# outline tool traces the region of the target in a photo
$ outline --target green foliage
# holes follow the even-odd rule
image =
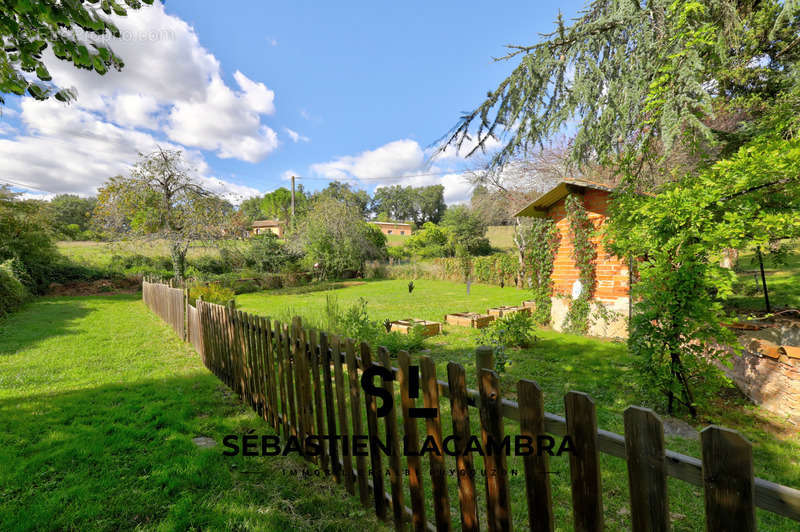
[[[459,244],[465,247],[470,255],[486,255],[491,253],[491,247],[488,240],[485,236],[487,228],[485,221],[474,211],[463,205],[459,205],[448,208],[442,220],[442,226],[447,228],[450,232],[452,242],[454,247]]]
[[[315,193],[311,198],[313,202],[318,203],[327,200],[333,200],[345,205],[348,209],[355,210],[362,220],[366,217],[370,200],[369,194],[363,190],[353,190],[350,184],[337,181],[331,181],[326,188]]]
[[[260,207],[259,211],[255,217],[282,221],[288,224],[291,219],[291,191],[284,187],[280,187],[264,196],[260,201]],[[303,186],[299,185],[295,192],[295,214],[296,218],[302,218],[305,214],[309,205],[309,197],[305,192]]]
[[[323,197],[314,201],[313,206],[298,228],[297,234],[290,239],[292,247],[296,252],[305,251],[305,261],[309,269],[313,269],[321,279],[331,279],[341,277],[344,272],[363,272],[365,263],[372,260],[382,260],[386,258],[386,238],[377,228],[365,222],[358,207],[352,206],[330,197]]]
[[[29,295],[28,291],[18,278],[12,266],[12,261],[8,260],[0,264],[0,319],[21,307],[27,299]]]
[[[47,210],[51,219],[53,232],[58,235],[63,235],[72,240],[80,238],[84,232],[88,230],[90,226],[91,216],[97,202],[96,198],[82,198],[78,196],[69,194],[62,194],[54,197],[47,205]]]
[[[169,241],[174,274],[179,279],[185,277],[186,255],[190,242],[200,239],[221,239],[241,232],[240,219],[234,216],[233,207],[199,184],[195,176],[195,170],[189,167],[183,158],[182,152],[159,148],[151,154],[141,155],[128,177],[117,176],[110,179],[100,188],[94,216],[95,223],[105,231],[121,236],[140,238],[162,238]]]
[[[283,271],[299,260],[299,255],[291,250],[272,233],[268,233],[261,235],[257,235],[250,238],[248,242],[248,248],[245,254],[245,259],[248,267],[255,268],[258,272],[273,273],[277,273]]]
[[[32,294],[42,294],[49,284],[49,273],[51,268],[58,260],[58,253],[51,239],[46,216],[39,202],[22,201],[0,186],[0,262],[12,261],[12,265],[16,278],[20,280]]]
[[[235,292],[232,288],[225,286],[221,283],[217,282],[209,283],[196,284],[190,287],[189,296],[189,301],[195,302],[200,297],[207,302],[225,305],[235,297]]]
[[[447,228],[439,226],[432,222],[426,222],[420,229],[412,234],[407,240],[403,248],[408,250],[409,254],[425,258],[451,256],[453,252],[450,243],[451,234]]]
[[[537,324],[548,324],[551,318],[552,292],[553,286],[552,277],[554,261],[560,238],[560,234],[551,218],[532,218],[527,228],[529,233],[526,239],[527,244],[524,256],[526,272],[530,276],[531,284],[532,299],[535,303],[532,317]]]
[[[621,152],[626,167],[636,174],[646,168],[641,159],[657,160],[676,145],[690,149],[719,142],[738,146],[742,140],[730,135],[731,129],[715,119],[729,116],[734,125],[749,113],[757,116],[767,110],[777,91],[789,84],[797,84],[797,64],[800,48],[794,44],[800,22],[798,1],[739,2],[732,0],[697,1],[689,0],[656,0],[644,3],[596,0],[588,2],[575,20],[567,24],[559,14],[554,30],[532,46],[511,46],[503,60],[518,59],[518,65],[476,109],[464,115],[447,141],[457,147],[474,146],[471,153],[479,150],[506,128],[512,128],[505,145],[493,160],[497,167],[561,134],[568,123],[579,124],[569,147],[572,160],[617,160]]]
[[[409,220],[419,225],[429,222],[438,224],[447,208],[443,196],[444,188],[441,184],[423,187],[417,187],[393,185],[391,186],[378,188],[373,195],[371,209],[377,216],[389,220],[402,221]]]
[[[380,346],[384,347],[392,354],[402,351],[414,352],[422,349],[424,342],[422,327],[415,327],[407,334],[402,334],[398,332],[388,332],[384,324],[377,320],[370,319],[367,307],[367,300],[362,297],[343,311],[340,308],[336,296],[328,294],[326,298],[325,313],[329,330],[360,342],[365,342],[374,347]]]
[[[40,2],[29,2],[3,1],[0,23],[0,39],[4,44],[0,51],[0,94],[5,93],[20,95],[28,94],[38,100],[44,100],[53,95],[58,101],[67,101],[75,98],[74,90],[57,87],[51,82],[52,78],[43,61],[43,52],[49,46],[53,53],[58,59],[72,63],[77,68],[92,70],[101,75],[112,69],[121,70],[124,65],[122,59],[114,54],[111,46],[103,41],[109,36],[117,38],[121,36],[120,32],[110,20],[102,16],[97,8],[106,15],[125,15],[127,9],[139,9],[142,3],[151,4],[153,0],[104,0],[98,7],[96,0],[80,0],[65,2],[46,1]],[[99,37],[92,40],[90,47],[81,33]],[[5,102],[0,95],[0,105]]]
[[[694,175],[688,175],[656,196],[621,194],[613,205],[608,232],[609,247],[619,256],[641,257],[638,267],[640,279],[633,287],[634,309],[630,344],[631,352],[642,359],[643,373],[653,385],[665,392],[671,403],[677,399],[694,413],[706,390],[708,366],[699,359],[701,353],[713,360],[718,353],[717,346],[732,343],[733,337],[722,324],[726,319],[722,301],[731,294],[735,276],[734,272],[720,267],[718,261],[724,249],[763,245],[778,239],[795,237],[800,234],[800,140],[764,137],[748,144],[731,156]]]
[[[569,301],[569,307],[565,317],[563,327],[566,331],[584,335],[588,331],[591,309],[590,303],[593,294],[596,280],[595,271],[596,248],[592,241],[596,230],[590,219],[581,199],[571,193],[565,200],[566,215],[569,222],[570,234],[572,241],[572,257],[579,272],[579,278],[582,288],[578,297],[572,297]]]
[[[538,340],[534,333],[534,319],[526,313],[518,312],[497,319],[481,330],[476,344],[490,346],[494,350],[495,368],[498,373],[504,373],[508,360],[507,348],[529,348]]]

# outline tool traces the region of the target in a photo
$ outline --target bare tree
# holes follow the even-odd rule
[[[187,251],[192,241],[213,239],[232,235],[231,229],[227,226],[233,212],[232,206],[198,183],[194,170],[186,164],[180,151],[167,150],[159,147],[156,151],[146,155],[141,155],[128,177],[118,176],[109,179],[99,190],[95,219],[102,229],[114,234],[143,238],[155,238],[166,239],[170,244],[171,255],[176,278],[183,279],[185,272]]]

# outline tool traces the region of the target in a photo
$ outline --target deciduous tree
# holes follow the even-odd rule
[[[226,225],[233,213],[233,207],[202,186],[195,176],[195,172],[183,160],[181,152],[159,148],[153,153],[142,155],[127,177],[117,176],[110,179],[99,189],[98,202],[95,212],[95,221],[105,230],[116,234],[140,238],[159,238],[169,240],[175,276],[180,280],[184,277],[188,247],[192,241],[235,236]]]

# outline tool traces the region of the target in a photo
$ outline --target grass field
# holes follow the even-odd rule
[[[77,263],[89,266],[102,267],[108,266],[113,255],[130,255],[139,254],[154,257],[170,257],[170,252],[168,242],[161,240],[154,241],[130,241],[108,242],[84,241],[63,241],[57,242],[57,248],[64,255]],[[208,247],[198,243],[190,247],[187,255],[189,259],[207,255],[219,257],[219,250],[215,247]]]
[[[489,240],[492,247],[500,249],[514,249],[515,245],[513,239],[514,226],[510,225],[508,226],[489,226],[487,230],[486,236]]]
[[[137,296],[42,298],[0,324],[0,530],[352,530],[385,530],[356,500],[328,480],[300,477],[306,466],[294,458],[223,457],[222,446],[198,448],[191,439],[204,435],[220,442],[225,434],[242,434],[253,428],[257,434],[270,434],[265,423],[245,407],[203,366],[198,356],[146,309]]]
[[[662,403],[654,403],[635,386],[637,377],[625,344],[540,330],[538,342],[532,348],[510,352],[511,362],[500,379],[504,396],[514,398],[517,379],[535,379],[544,390],[547,411],[564,415],[563,396],[570,389],[588,392],[596,402],[599,427],[619,433],[623,432],[623,410],[632,403],[661,409]],[[379,281],[357,284],[351,283],[322,287],[279,290],[237,296],[237,306],[244,310],[281,319],[300,314],[310,326],[324,325],[326,297],[334,294],[342,308],[363,297],[367,299],[369,315],[377,320],[411,317],[441,321],[446,312],[485,311],[486,307],[501,304],[519,304],[526,292],[492,286],[474,285],[468,296],[463,284],[420,280],[412,294],[407,293],[407,281]],[[724,391],[705,409],[696,429],[714,423],[740,430],[754,445],[755,472],[757,476],[794,487],[800,487],[800,437],[793,427],[747,403],[735,390]],[[468,386],[476,388],[474,357],[477,331],[445,325],[444,334],[427,340],[426,345],[435,361],[439,379],[446,379],[446,364],[451,361],[461,363],[466,369]],[[606,524],[609,530],[629,530],[627,474],[623,460],[602,454],[603,501]],[[674,530],[694,531],[703,528],[702,490],[670,478],[670,505]],[[554,507],[560,530],[569,530],[571,524],[568,459],[551,458]],[[524,499],[524,482],[522,476],[511,477],[514,524],[522,529],[527,521]],[[759,524],[762,530],[796,530],[798,524],[759,510]],[[667,440],[670,449],[697,457],[700,453],[699,441],[670,435]],[[449,481],[452,514],[458,515],[456,484],[451,477]],[[443,430],[449,435],[452,426],[446,401],[441,412]],[[506,434],[519,434],[519,427],[509,420],[505,426]],[[473,435],[478,432],[477,411],[470,410]],[[522,471],[521,459],[510,458],[509,467]],[[476,482],[480,499],[482,495],[482,482]],[[448,466],[455,467],[449,456]]]
[[[764,257],[765,274],[768,292],[772,309],[777,310],[789,308],[800,309],[800,245],[795,245],[791,252],[787,254],[785,262],[776,262],[772,256],[768,255]],[[765,303],[758,263],[753,252],[740,256],[737,271],[738,281],[735,288],[735,294],[728,299],[729,304],[733,309],[746,312],[765,311]]]

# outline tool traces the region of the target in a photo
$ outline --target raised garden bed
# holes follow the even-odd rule
[[[486,311],[489,315],[498,318],[515,313],[520,312],[526,313],[530,315],[531,311],[530,307],[512,306],[502,306],[500,307],[490,308]]]
[[[535,307],[535,301],[531,300],[527,300],[522,302],[522,307],[534,309]]]
[[[422,336],[428,337],[441,334],[442,330],[442,323],[437,322],[408,318],[391,322],[391,331],[396,331],[407,335],[414,327],[422,327]]]
[[[445,315],[445,322],[452,325],[476,328],[482,328],[487,326],[496,318],[487,314],[482,314],[467,312],[464,313],[453,313]]]

